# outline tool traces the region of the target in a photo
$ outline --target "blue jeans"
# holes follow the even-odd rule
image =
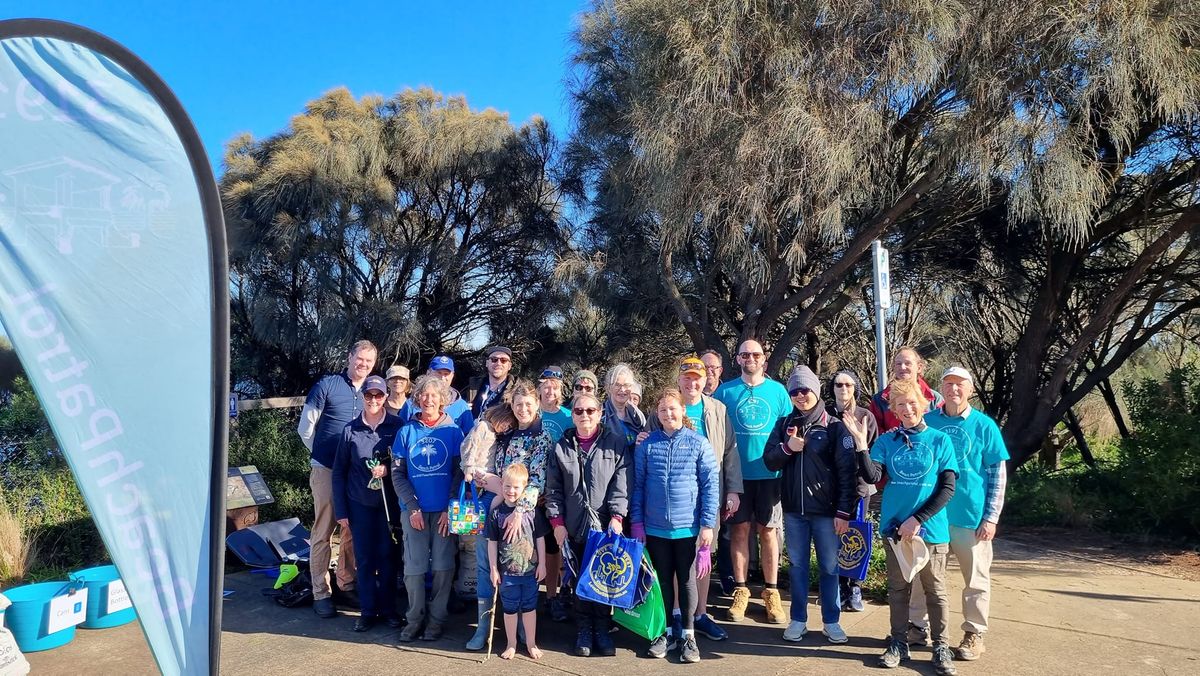
[[[807,593],[809,588],[810,548],[815,546],[819,570],[819,591],[823,622],[828,625],[840,621],[840,596],[837,557],[840,541],[834,530],[833,517],[809,516],[787,511],[784,516],[786,546],[790,564],[791,605],[790,616],[793,621],[807,622]]]
[[[491,601],[495,592],[494,588],[491,582],[490,565],[488,547],[488,541],[486,531],[475,536],[477,569],[476,573],[477,599]],[[491,520],[491,504],[496,495],[491,492],[485,491],[479,494],[479,498],[489,512],[485,518]]]

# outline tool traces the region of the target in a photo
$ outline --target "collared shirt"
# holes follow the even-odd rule
[[[356,388],[346,371],[341,373],[328,375],[317,381],[308,394],[301,413],[297,431],[302,441],[311,453],[311,465],[332,468],[336,451],[345,427],[349,422],[362,414],[364,408],[361,384]]]

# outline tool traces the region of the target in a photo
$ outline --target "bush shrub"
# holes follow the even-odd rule
[[[313,503],[309,486],[310,454],[301,442],[296,432],[300,408],[242,411],[231,428],[229,448],[229,466],[255,465],[277,501],[260,507],[260,522],[296,517],[309,526],[313,513]]]

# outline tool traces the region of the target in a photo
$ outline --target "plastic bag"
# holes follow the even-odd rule
[[[666,613],[661,588],[655,571],[647,555],[643,552],[642,572],[639,576],[639,604],[628,610],[617,608],[613,614],[613,619],[619,625],[649,640],[653,640],[665,633],[667,624]]]

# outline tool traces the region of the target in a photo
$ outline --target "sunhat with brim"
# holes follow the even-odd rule
[[[910,539],[899,539],[887,538],[887,543],[891,547],[906,582],[911,583],[919,571],[927,565],[931,557],[931,553],[925,541],[919,536],[914,536]]]

